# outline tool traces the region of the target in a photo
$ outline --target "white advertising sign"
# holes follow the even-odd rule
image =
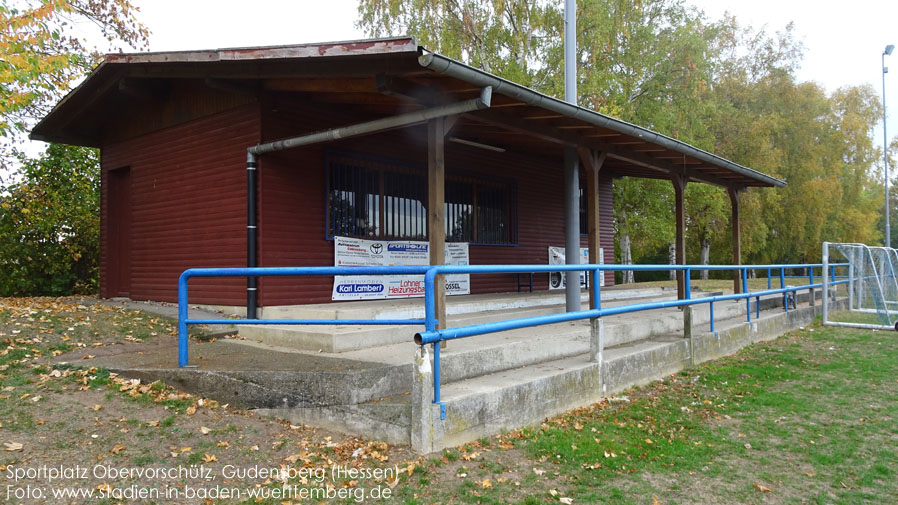
[[[549,260],[549,265],[561,265],[566,264],[565,248],[548,246]],[[566,284],[564,272],[551,272],[549,276],[549,289],[552,290],[564,289]],[[580,248],[580,264],[589,264],[589,248]],[[580,284],[581,288],[587,288],[587,277],[585,272],[579,272],[580,276]],[[600,248],[598,256],[599,264],[604,264],[603,248]],[[605,282],[604,275],[599,275],[600,286],[604,286]]]
[[[380,241],[341,237],[335,237],[334,266],[429,266],[429,243],[419,241]],[[332,300],[362,300],[415,297],[424,297],[424,275],[390,275],[388,276],[335,276],[332,296]],[[468,243],[446,243],[445,264],[452,265],[469,265]],[[470,294],[470,276],[465,274],[446,275],[446,295]]]

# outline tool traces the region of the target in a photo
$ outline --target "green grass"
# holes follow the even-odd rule
[[[426,478],[413,478],[399,497],[410,503],[558,503],[560,497],[571,497],[574,503],[632,504],[661,503],[837,503],[842,504],[895,503],[898,498],[898,341],[895,333],[815,326],[766,344],[752,346],[731,357],[705,364],[629,394],[630,402],[606,404],[580,409],[534,427],[498,437],[499,443],[464,446],[461,455],[482,452],[474,461],[458,461],[445,450],[439,465],[431,464]]]

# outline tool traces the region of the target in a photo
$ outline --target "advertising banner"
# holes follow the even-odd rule
[[[549,260],[549,265],[561,265],[566,264],[565,247],[548,246]],[[552,290],[564,289],[566,284],[564,272],[551,272],[549,276],[549,289]],[[588,248],[580,248],[580,264],[589,264],[589,252]],[[588,285],[586,272],[579,272],[580,276],[580,287],[585,289]],[[604,263],[603,248],[600,248],[598,257],[600,265]],[[604,286],[605,282],[604,275],[599,275],[600,286]]]
[[[381,241],[342,237],[334,237],[334,266],[429,266],[429,243],[420,241]],[[396,298],[424,297],[424,275],[393,275],[391,276],[335,276],[332,296],[332,300],[366,300]],[[465,265],[469,264],[468,243],[454,243],[446,243],[445,264],[454,265]],[[446,295],[470,294],[470,279],[468,274],[446,275]]]

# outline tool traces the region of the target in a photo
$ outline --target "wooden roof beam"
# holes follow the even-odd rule
[[[465,114],[469,119],[501,126],[507,129],[523,131],[535,137],[562,145],[577,147],[583,146],[605,152],[609,157],[664,173],[670,173],[677,170],[682,170],[681,166],[665,160],[656,159],[644,154],[610,144],[588,139],[573,133],[559,130],[553,126],[545,126],[541,127],[528,122],[521,122],[518,118],[497,110],[482,110],[473,113]],[[698,174],[693,170],[689,170],[688,175],[690,180],[701,182],[723,187],[729,187],[731,183],[716,177]]]

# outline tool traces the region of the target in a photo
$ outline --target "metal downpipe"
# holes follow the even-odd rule
[[[248,152],[247,159],[247,267],[252,268],[258,266],[257,250],[258,252],[257,215],[257,155]],[[258,294],[257,277],[247,276],[247,303],[246,307],[247,319],[257,319]]]
[[[489,85],[481,89],[480,97],[450,104],[438,106],[390,117],[338,128],[334,128],[309,134],[250,147],[247,151],[256,155],[302,146],[331,141],[402,127],[424,122],[433,119],[465,113],[490,107],[492,89]]]

